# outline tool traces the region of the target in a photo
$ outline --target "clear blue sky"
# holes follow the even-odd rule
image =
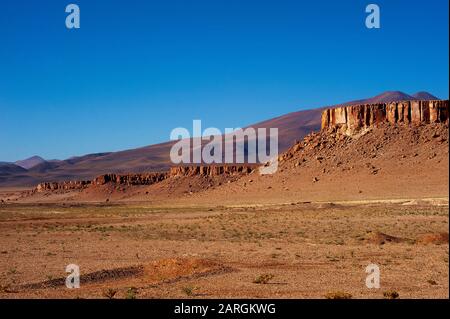
[[[312,108],[372,96],[387,90],[399,90],[411,93],[424,89],[442,98],[448,98],[449,73],[448,0],[412,1],[408,0],[368,1],[198,0],[147,1],[141,0],[104,0],[30,1],[16,0],[0,2],[0,161],[13,161],[37,154],[50,159],[96,152],[122,150],[167,141],[172,129],[179,126],[191,128],[193,119],[201,119],[204,125],[221,128],[243,126],[296,110]],[[81,30],[68,30],[65,26],[65,6],[70,3],[79,4],[81,11]],[[381,8],[381,29],[366,29],[365,24],[365,5],[376,2]]]

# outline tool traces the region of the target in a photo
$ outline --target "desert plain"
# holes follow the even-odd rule
[[[3,188],[0,192],[0,298],[360,298],[448,298],[449,285],[448,206],[448,125],[430,125],[417,128],[390,126],[370,129],[361,135],[350,137],[335,133],[313,133],[281,155],[278,171],[272,175],[259,175],[257,171],[237,176],[175,176],[152,185],[132,186],[97,185],[81,190],[37,193],[28,190]],[[80,289],[68,289],[65,284],[66,268],[71,263],[80,268]],[[380,271],[380,288],[366,287],[366,266],[376,264]]]

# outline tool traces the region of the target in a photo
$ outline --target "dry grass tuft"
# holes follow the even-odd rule
[[[352,295],[349,293],[344,292],[340,291],[336,291],[338,292],[330,292],[325,295],[325,298],[328,299],[352,299]]]
[[[259,276],[253,281],[253,283],[260,284],[268,284],[270,280],[271,280],[275,277],[274,276],[273,274],[263,274]]]
[[[395,299],[399,298],[399,293],[397,291],[393,290],[391,290],[383,292],[383,295],[385,299]]]

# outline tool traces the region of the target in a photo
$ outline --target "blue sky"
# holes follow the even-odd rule
[[[211,126],[219,128],[243,126],[290,112],[372,96],[387,90],[399,90],[411,93],[424,89],[442,98],[448,98],[449,71],[448,58],[448,0],[413,1],[401,0],[377,1],[330,1],[198,0],[182,1],[106,0],[30,1],[16,0],[0,3],[0,161],[13,161],[37,154],[48,159],[138,147],[168,140],[172,129],[179,126],[191,128],[193,119],[201,119],[204,127]],[[65,26],[65,6],[70,3],[79,4],[81,12],[81,29],[68,31]],[[381,7],[381,29],[366,29],[365,24],[365,6],[375,2]]]

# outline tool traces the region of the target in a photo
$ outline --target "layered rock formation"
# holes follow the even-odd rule
[[[209,165],[207,166],[182,166],[172,167],[169,171],[163,172],[156,172],[137,174],[105,174],[98,176],[91,181],[76,181],[54,182],[46,182],[38,184],[32,192],[60,191],[71,190],[81,190],[91,185],[99,186],[110,183],[118,185],[124,185],[128,186],[135,185],[151,185],[162,181],[170,177],[175,177],[186,176],[190,177],[195,176],[203,176],[236,175],[247,174],[252,172],[256,165]]]
[[[46,182],[38,184],[36,188],[35,189],[36,192],[53,191],[60,190],[73,190],[82,189],[90,185],[92,181],[67,181],[63,182]]]
[[[176,176],[211,176],[228,175],[232,175],[247,174],[252,172],[255,166],[249,165],[210,165],[206,166],[184,166],[172,167],[169,172],[169,175],[173,177]]]
[[[107,174],[101,175],[95,178],[92,182],[93,185],[103,185],[109,183],[124,185],[151,185],[155,183],[159,182],[167,178],[167,172],[156,172],[154,173],[132,174],[119,175],[121,174]]]
[[[363,129],[383,123],[381,122],[418,125],[432,123],[448,123],[449,119],[449,100],[432,100],[430,101],[406,101],[387,103],[369,104],[346,106],[328,109],[322,112],[322,117],[321,126],[322,130],[336,130],[351,136]]]

